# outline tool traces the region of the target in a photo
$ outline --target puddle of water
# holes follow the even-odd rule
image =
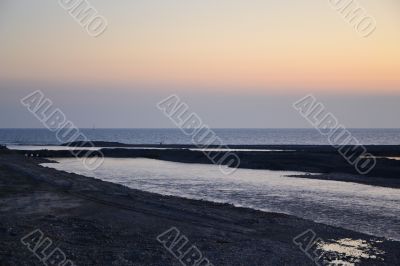
[[[383,260],[379,259],[379,255],[384,255],[384,252],[372,246],[371,244],[364,240],[358,240],[347,238],[328,242],[321,242],[317,244],[319,249],[330,254],[334,254],[335,258],[334,260],[330,261],[330,265],[347,265],[345,266],[356,265],[360,262],[361,259],[366,259]]]

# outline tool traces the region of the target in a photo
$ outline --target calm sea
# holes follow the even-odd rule
[[[214,132],[228,145],[250,145],[257,144],[261,145],[278,144],[290,144],[321,145],[328,144],[326,137],[320,135],[317,130],[313,129],[214,129]],[[162,142],[165,144],[192,144],[190,136],[186,136],[178,129],[82,129],[81,131],[89,140],[96,141],[110,141],[131,144],[158,144]],[[61,144],[57,140],[54,132],[44,129],[0,129],[0,143],[5,144],[28,145],[52,145]],[[366,145],[400,145],[400,129],[348,129],[360,143]]]

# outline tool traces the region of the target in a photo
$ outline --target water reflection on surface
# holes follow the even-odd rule
[[[285,213],[320,222],[378,236],[383,236],[390,239],[400,240],[400,189],[385,188],[346,182],[308,179],[304,178],[287,177],[284,175],[297,175],[302,173],[277,171],[238,169],[233,175],[224,176],[216,165],[185,164],[147,159],[118,159],[106,158],[104,164],[94,172],[86,170],[80,161],[71,158],[69,159],[57,159],[60,164],[44,164],[49,167],[94,177],[107,181],[121,184],[133,188],[156,193],[190,198],[229,203],[239,206],[247,207],[265,211]]]
[[[400,160],[400,157],[396,156],[389,156],[391,157],[383,156],[365,156],[362,158],[370,158],[383,159],[398,160]]]
[[[374,259],[378,263],[382,264],[383,259],[378,257],[381,255],[384,255],[385,253],[364,240],[358,239],[352,239],[346,238],[344,239],[334,240],[330,242],[325,242],[323,241],[317,244],[319,248],[326,252],[332,253],[336,257],[329,265],[339,265],[348,266],[359,265],[361,259]]]
[[[385,158],[393,160],[400,160],[400,157],[382,157],[380,158]]]

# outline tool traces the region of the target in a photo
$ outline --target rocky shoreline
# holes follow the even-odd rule
[[[0,265],[44,265],[20,240],[34,230],[39,230],[64,252],[67,258],[76,265],[182,265],[179,259],[156,238],[171,228],[177,228],[210,262],[205,261],[203,265],[315,265],[311,255],[313,251],[321,252],[318,245],[305,252],[292,240],[311,229],[329,248],[343,241],[354,240],[368,246],[367,250],[352,252],[327,252],[317,262],[323,265],[329,260],[345,261],[363,265],[400,265],[400,243],[318,223],[282,214],[268,213],[222,204],[164,196],[130,189],[122,186],[82,176],[57,171],[39,166],[45,159],[35,158],[31,159],[12,151],[0,153],[0,236],[3,241],[0,244]]]

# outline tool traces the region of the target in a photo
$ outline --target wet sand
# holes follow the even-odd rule
[[[313,230],[332,250],[342,250],[331,248],[347,239],[370,244],[369,255],[359,258],[361,265],[400,265],[400,243],[325,225],[287,215],[261,212],[229,205],[164,196],[130,189],[123,186],[39,166],[45,160],[27,158],[15,152],[0,152],[0,240],[0,265],[43,265],[19,240],[34,229],[40,229],[77,265],[183,265],[156,240],[157,236],[172,227],[176,227],[215,265],[315,265],[313,261],[293,243],[293,238],[309,229]],[[355,261],[358,254],[334,252],[325,258],[338,258],[342,261]]]

